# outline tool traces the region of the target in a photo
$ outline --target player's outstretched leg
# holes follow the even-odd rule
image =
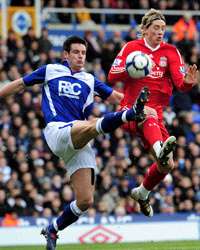
[[[131,193],[131,197],[139,203],[141,211],[143,214],[150,217],[153,216],[153,209],[150,203],[149,199],[149,195],[151,191],[167,174],[170,170],[169,163],[170,158],[172,158],[172,154],[175,148],[176,144],[176,138],[173,136],[169,136],[163,144],[158,157],[157,157],[159,164],[159,169],[161,170],[158,170],[158,165],[155,163],[149,168],[145,177],[143,184],[136,188],[132,189]],[[146,187],[147,185],[148,189],[144,187]],[[162,168],[162,173],[161,171]]]
[[[112,113],[105,114],[103,118],[98,119],[96,123],[96,131],[99,133],[108,133],[112,132],[116,129],[122,125],[127,122],[134,121],[140,122],[144,121],[146,116],[145,117],[144,107],[146,102],[148,101],[149,91],[147,87],[144,87],[141,91],[138,97],[132,107],[132,108],[125,110]]]
[[[45,237],[46,241],[46,250],[55,250],[56,248],[56,242],[58,238],[58,237],[57,233],[53,233],[49,231],[48,227],[44,228],[43,228],[41,232],[41,236],[42,235]]]

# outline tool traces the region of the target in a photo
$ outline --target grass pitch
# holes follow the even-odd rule
[[[164,242],[156,242],[128,243],[106,244],[81,244],[58,245],[56,250],[200,250],[200,241],[166,241]],[[45,250],[45,246],[18,246],[16,247],[0,247],[0,250]]]

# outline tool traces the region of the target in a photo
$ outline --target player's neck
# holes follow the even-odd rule
[[[160,44],[152,44],[151,41],[147,40],[149,39],[144,38],[144,42],[146,47],[147,47],[151,50],[153,51],[157,50],[160,46]]]

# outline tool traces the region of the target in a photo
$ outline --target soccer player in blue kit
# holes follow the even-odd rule
[[[65,40],[63,47],[64,59],[63,64],[48,64],[41,67],[31,73],[4,86],[0,91],[0,98],[20,92],[26,87],[36,84],[42,84],[42,101],[41,105],[46,125],[44,131],[44,135],[47,143],[53,153],[65,161],[67,172],[70,177],[75,195],[75,200],[67,204],[62,213],[56,220],[47,227],[42,230],[41,234],[45,236],[47,244],[46,250],[56,250],[57,232],[65,228],[76,221],[93,203],[96,164],[95,159],[95,155],[89,143],[89,141],[97,136],[101,133],[108,133],[119,127],[124,123],[135,120],[140,121],[144,120],[146,114],[155,113],[152,109],[144,106],[149,94],[147,89],[142,89],[138,98],[132,108],[122,111],[106,114],[101,118],[87,119],[91,113],[94,99],[94,95],[99,95],[102,99],[106,99],[109,101],[118,103],[123,97],[123,95],[97,79],[91,74],[84,71],[84,66],[86,58],[87,45],[86,41],[79,37],[75,36],[71,36]]]

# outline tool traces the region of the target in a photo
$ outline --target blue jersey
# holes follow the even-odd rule
[[[99,95],[102,99],[106,99],[112,92],[112,88],[111,88],[104,83],[95,78],[92,74],[83,71],[75,72],[73,73],[66,62],[63,64],[48,64],[43,66],[39,68],[35,71],[30,74],[23,77],[24,84],[27,86],[31,86],[35,84],[43,84],[42,89],[42,109],[46,123],[53,121],[58,121],[69,122],[75,120],[86,120],[91,113],[94,99],[94,95]]]

